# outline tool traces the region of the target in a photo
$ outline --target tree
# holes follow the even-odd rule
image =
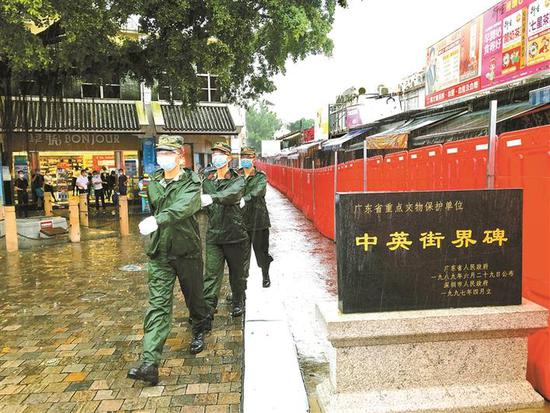
[[[268,104],[264,101],[262,101],[248,108],[246,115],[247,135],[247,145],[254,147],[258,153],[261,149],[261,141],[266,140],[273,139],[275,132],[281,128],[282,123],[274,112],[269,109]]]
[[[226,100],[241,103],[274,90],[272,76],[284,72],[287,59],[300,60],[311,54],[331,54],[333,43],[327,36],[331,28],[337,3],[345,8],[347,0],[237,0],[1,0],[0,6],[0,129],[5,132],[7,142],[12,141],[14,116],[13,109],[13,95],[22,93],[13,87],[19,82],[31,79],[36,82],[40,97],[61,98],[61,85],[76,79],[109,83],[115,78],[130,77],[151,85],[156,81],[171,88],[173,93],[187,106],[194,106],[199,99],[200,86],[198,74],[208,72],[217,75],[217,85]],[[130,17],[139,16],[140,34],[138,38],[123,35],[120,30]],[[4,162],[11,163],[11,149],[7,143],[3,151]]]
[[[199,84],[197,73],[211,72],[217,74],[219,87],[230,101],[244,101],[274,89],[272,76],[283,71],[288,58],[297,61],[311,54],[331,53],[332,41],[327,37],[332,25],[336,4],[345,5],[345,0],[272,0],[268,1],[200,0],[3,0],[0,4],[0,75],[5,78],[25,79],[36,75],[48,83],[69,77],[84,78],[89,81],[111,79],[115,76],[129,75],[151,84],[156,80],[170,87],[188,104],[194,104],[198,98]],[[120,28],[131,16],[139,15],[141,37],[137,39],[118,35]]]
[[[287,124],[287,128],[292,132],[302,131],[302,130],[310,128],[314,126],[316,122],[312,119],[308,119],[302,118],[301,119],[291,122]]]

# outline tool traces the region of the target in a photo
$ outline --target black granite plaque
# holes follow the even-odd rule
[[[521,304],[522,236],[522,190],[477,190],[467,191],[368,193],[337,193],[336,198],[336,229],[339,308],[344,313],[510,305]]]

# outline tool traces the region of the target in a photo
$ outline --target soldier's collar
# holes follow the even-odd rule
[[[163,175],[159,182],[163,187],[166,187],[167,186],[169,182],[174,182],[182,180],[186,175],[186,173],[185,169],[181,169],[178,175],[176,176],[172,179],[168,181],[166,179]]]

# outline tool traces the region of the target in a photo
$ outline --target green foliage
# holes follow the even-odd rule
[[[262,101],[248,108],[246,115],[247,137],[247,145],[255,148],[258,153],[261,149],[261,141],[273,139],[275,132],[281,128],[282,123],[274,112],[270,110],[266,102]]]
[[[274,89],[271,79],[275,74],[283,72],[286,59],[299,60],[311,54],[331,54],[332,42],[327,36],[331,28],[336,4],[345,5],[344,0],[257,0],[1,0],[0,5],[0,77],[10,75],[16,79],[41,78],[44,82],[63,81],[67,78],[81,78],[91,81],[127,76],[152,84],[156,78],[160,83],[169,85],[187,104],[194,104],[198,98],[198,84],[197,73],[211,72],[217,74],[220,86],[228,100],[242,102]],[[142,35],[139,39],[116,36],[120,28],[130,16],[139,15]],[[27,27],[29,21],[44,29],[40,34],[32,34]]]
[[[313,119],[309,119],[301,118],[301,119],[291,122],[287,124],[287,128],[292,132],[302,131],[302,130],[310,128],[314,126],[315,124],[315,120]]]

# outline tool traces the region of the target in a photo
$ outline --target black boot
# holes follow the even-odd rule
[[[143,363],[137,367],[130,369],[127,374],[127,377],[136,380],[140,380],[149,383],[156,386],[159,380],[158,366],[154,364],[150,363]]]
[[[241,316],[244,312],[245,307],[244,303],[244,299],[241,299],[237,300],[233,300],[232,303],[232,307],[231,316],[233,317],[237,317]]]
[[[203,332],[199,332],[195,334],[194,334],[193,338],[190,344],[189,350],[191,354],[197,354],[203,351],[204,347],[204,334]]]
[[[270,280],[269,271],[269,266],[262,268],[262,276],[263,280],[262,283],[263,288],[269,288],[271,284]]]

